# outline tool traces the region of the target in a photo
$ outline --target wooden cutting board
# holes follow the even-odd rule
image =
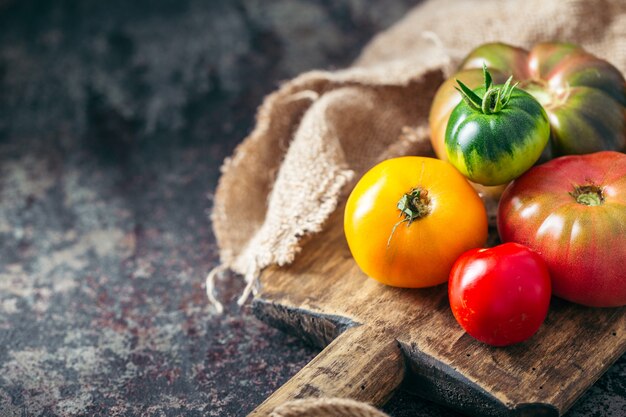
[[[382,405],[402,383],[404,389],[472,416],[557,416],[563,414],[626,349],[626,308],[601,309],[583,307],[554,298],[547,319],[535,336],[523,343],[503,348],[490,347],[475,340],[464,332],[456,322],[449,308],[446,284],[434,288],[412,290],[387,287],[365,276],[353,261],[343,234],[342,207],[329,220],[324,232],[312,238],[294,263],[288,267],[267,269],[261,277],[261,290],[253,303],[254,314],[271,325],[298,335],[325,349],[289,381],[249,415],[266,416],[277,406],[290,399],[326,396],[351,398]]]

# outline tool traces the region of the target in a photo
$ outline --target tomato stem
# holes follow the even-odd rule
[[[512,79],[512,75],[508,78],[504,85],[500,86],[493,86],[492,78],[487,68],[485,63],[483,63],[484,84],[485,90],[483,97],[480,96],[466,85],[457,79],[458,87],[455,87],[460,94],[465,103],[471,108],[484,114],[490,114],[497,113],[503,109],[509,101],[514,90],[519,83],[511,85]]]
[[[387,247],[389,247],[392,237],[400,224],[407,222],[407,227],[410,226],[413,221],[420,219],[428,215],[431,209],[430,204],[430,199],[428,195],[428,191],[423,189],[420,187],[416,187],[409,192],[402,195],[396,206],[399,211],[400,209],[400,217],[404,216],[404,218],[396,223],[393,227],[387,242]]]
[[[604,194],[602,188],[593,184],[589,184],[591,185],[576,186],[570,194],[579,204],[590,206],[597,206],[603,204],[604,200]]]

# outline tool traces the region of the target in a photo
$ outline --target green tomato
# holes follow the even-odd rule
[[[550,125],[545,111],[536,99],[524,91],[510,85],[511,78],[503,85],[492,85],[490,73],[484,67],[485,86],[472,90],[459,81],[459,89],[464,99],[455,107],[450,116],[445,135],[445,147],[448,160],[462,173],[472,181],[484,185],[497,185],[506,183],[518,177],[532,166],[540,157],[549,140],[550,134]]]

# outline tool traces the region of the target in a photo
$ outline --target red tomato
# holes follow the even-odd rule
[[[626,155],[616,152],[605,151],[586,155],[561,157],[533,168],[512,183],[504,192],[498,211],[498,228],[502,241],[518,242],[538,252],[546,262],[551,274],[554,294],[565,299],[589,306],[606,307],[626,305],[626,284],[624,263],[626,259]]]
[[[524,246],[514,243],[507,243],[491,248],[470,250],[459,257],[451,271],[449,283],[449,300],[455,318],[468,334],[482,342],[495,346],[504,346],[524,341],[532,336],[539,328],[547,315],[551,293],[551,282],[547,266],[538,254]]]

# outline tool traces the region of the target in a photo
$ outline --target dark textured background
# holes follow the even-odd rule
[[[316,350],[255,320],[247,307],[239,311],[233,303],[242,286],[230,276],[218,282],[221,299],[230,300],[224,317],[212,316],[205,299],[202,277],[216,264],[216,248],[207,215],[221,162],[252,127],[255,110],[264,95],[276,88],[279,82],[310,68],[334,68],[348,65],[371,36],[399,19],[415,0],[241,0],[225,1],[157,0],[118,1],[72,0],[32,1],[0,0],[0,416],[201,416],[244,416],[316,354]],[[575,406],[570,416],[626,416],[626,361],[623,357]],[[453,412],[400,393],[385,408],[394,416],[456,416]]]

